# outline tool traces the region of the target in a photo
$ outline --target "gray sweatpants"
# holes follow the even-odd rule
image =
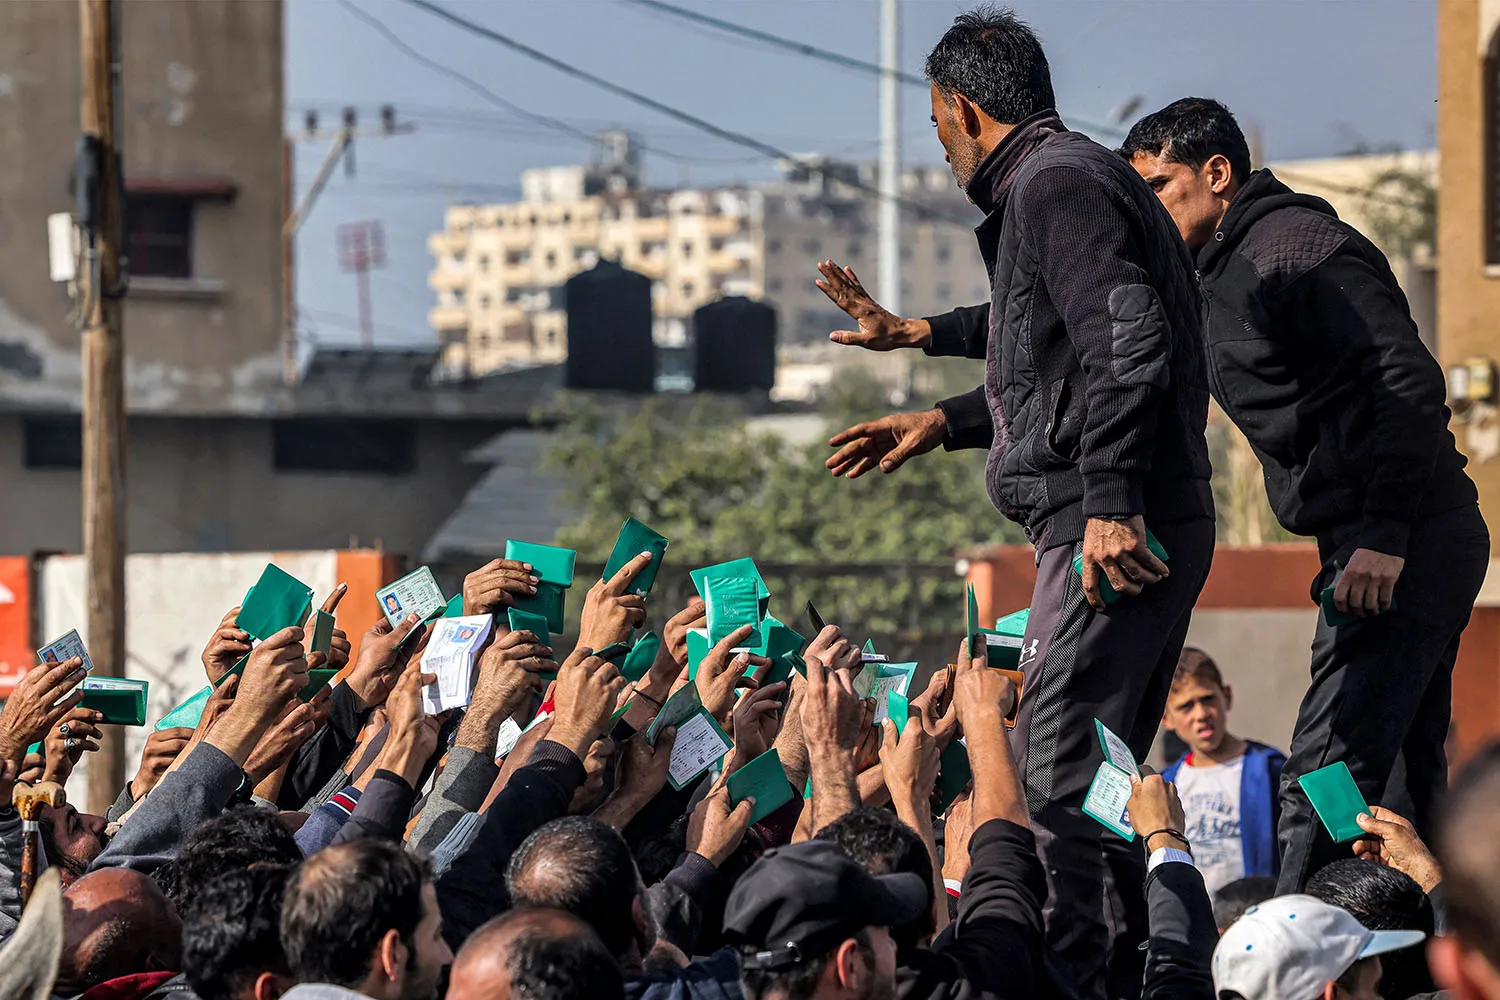
[[[1140,994],[1145,959],[1139,947],[1147,937],[1144,891],[1145,861],[1139,843],[1128,843],[1081,812],[1085,794],[1103,757],[1093,721],[1097,719],[1127,742],[1139,761],[1147,755],[1157,730],[1194,605],[1206,579],[1213,554],[1214,522],[1208,518],[1174,524],[1149,524],[1167,551],[1170,575],[1138,596],[1118,600],[1104,613],[1095,613],[1084,598],[1081,579],[1071,565],[1080,545],[1054,547],[1041,555],[1021,663],[1025,678],[1019,721],[1012,736],[1050,893],[1044,912],[1048,943],[1074,974],[1082,998],[1130,999]]]

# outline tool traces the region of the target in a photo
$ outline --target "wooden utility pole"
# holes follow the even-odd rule
[[[79,219],[84,230],[88,311],[83,339],[83,534],[87,569],[88,641],[96,675],[120,677],[125,675],[124,568],[125,539],[123,307],[123,190],[119,149],[119,3],[115,0],[79,0],[81,55],[81,131],[95,140],[93,218]],[[88,768],[88,806],[101,814],[117,795],[125,780],[122,729],[108,725]]]

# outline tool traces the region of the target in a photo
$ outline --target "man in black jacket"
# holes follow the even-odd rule
[[[1266,170],[1251,172],[1248,147],[1231,113],[1216,101],[1188,97],[1136,123],[1121,150],[1168,207],[1196,261],[1202,291],[1209,378],[1216,399],[1245,434],[1263,465],[1269,504],[1288,531],[1316,537],[1323,566],[1311,589],[1315,601],[1331,586],[1312,646],[1312,682],[1302,704],[1282,780],[1279,837],[1283,853],[1280,892],[1298,892],[1309,874],[1345,854],[1325,833],[1296,779],[1339,759],[1347,763],[1367,801],[1407,810],[1422,833],[1430,832],[1434,799],[1446,785],[1445,743],[1451,716],[1451,675],[1459,641],[1488,564],[1488,534],[1448,423],[1442,371],[1420,341],[1405,298],[1383,254],[1320,199],[1294,193]],[[1405,781],[1391,781],[1398,759]]]
[[[928,57],[934,121],[959,184],[986,216],[976,233],[993,289],[990,303],[923,320],[898,318],[875,304],[851,272],[825,261],[820,286],[861,328],[832,338],[876,350],[922,346],[929,354],[986,358],[985,386],[921,412],[888,416],[835,435],[829,470],[853,479],[878,466],[886,472],[935,447],[988,449],[987,490],[997,508],[1024,527],[1037,548],[1038,577],[1020,664],[1026,676],[1015,743],[1049,887],[1047,938],[1072,968],[1086,996],[1139,994],[1145,922],[1143,859],[1083,814],[1081,806],[1101,757],[1093,720],[1099,719],[1144,757],[1156,731],[1193,605],[1206,577],[1213,546],[1213,511],[1204,431],[1208,399],[1190,261],[1165,211],[1126,163],[1058,119],[1046,58],[1031,30],[1008,13],[983,10],[961,16]],[[1147,527],[1169,555],[1165,564],[1148,549]],[[1104,581],[1123,598],[1105,611]]]

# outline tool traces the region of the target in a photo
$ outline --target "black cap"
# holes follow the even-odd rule
[[[740,877],[728,899],[723,922],[725,936],[736,944],[760,949],[758,954],[742,957],[742,966],[753,969],[782,969],[820,956],[868,926],[889,927],[915,921],[930,906],[931,888],[917,875],[905,872],[875,877],[832,842],[810,841],[769,851]]]

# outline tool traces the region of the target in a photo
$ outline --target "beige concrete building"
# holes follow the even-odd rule
[[[784,164],[782,182],[697,190],[655,191],[641,187],[639,163],[627,135],[606,136],[606,156],[593,166],[566,166],[523,172],[521,201],[508,204],[451,206],[442,231],[428,238],[435,263],[428,282],[438,297],[429,318],[444,345],[448,372],[473,375],[511,366],[554,363],[566,356],[566,322],[561,287],[568,277],[606,257],[652,278],[657,344],[666,347],[684,346],[693,310],[726,295],[742,295],[771,302],[778,310],[780,345],[795,355],[799,346],[826,345],[827,333],[846,320],[813,285],[816,261],[830,257],[857,269],[875,293],[874,174],[868,167],[808,156]],[[945,167],[908,170],[903,180],[909,207],[903,222],[903,300],[907,310],[923,314],[986,296],[985,274],[969,229],[973,214]]]
[[[1438,283],[1438,356],[1449,373],[1473,360],[1480,370],[1491,370],[1500,355],[1500,142],[1500,3],[1495,0],[1440,0],[1438,7],[1438,140],[1441,153],[1441,197],[1438,221],[1438,254],[1442,265]],[[1469,473],[1479,488],[1483,513],[1491,525],[1500,524],[1500,402],[1492,392],[1487,399],[1470,404],[1455,401],[1455,435],[1470,458]],[[1500,556],[1500,531],[1492,531],[1492,553]],[[1500,587],[1492,598],[1500,600]]]

